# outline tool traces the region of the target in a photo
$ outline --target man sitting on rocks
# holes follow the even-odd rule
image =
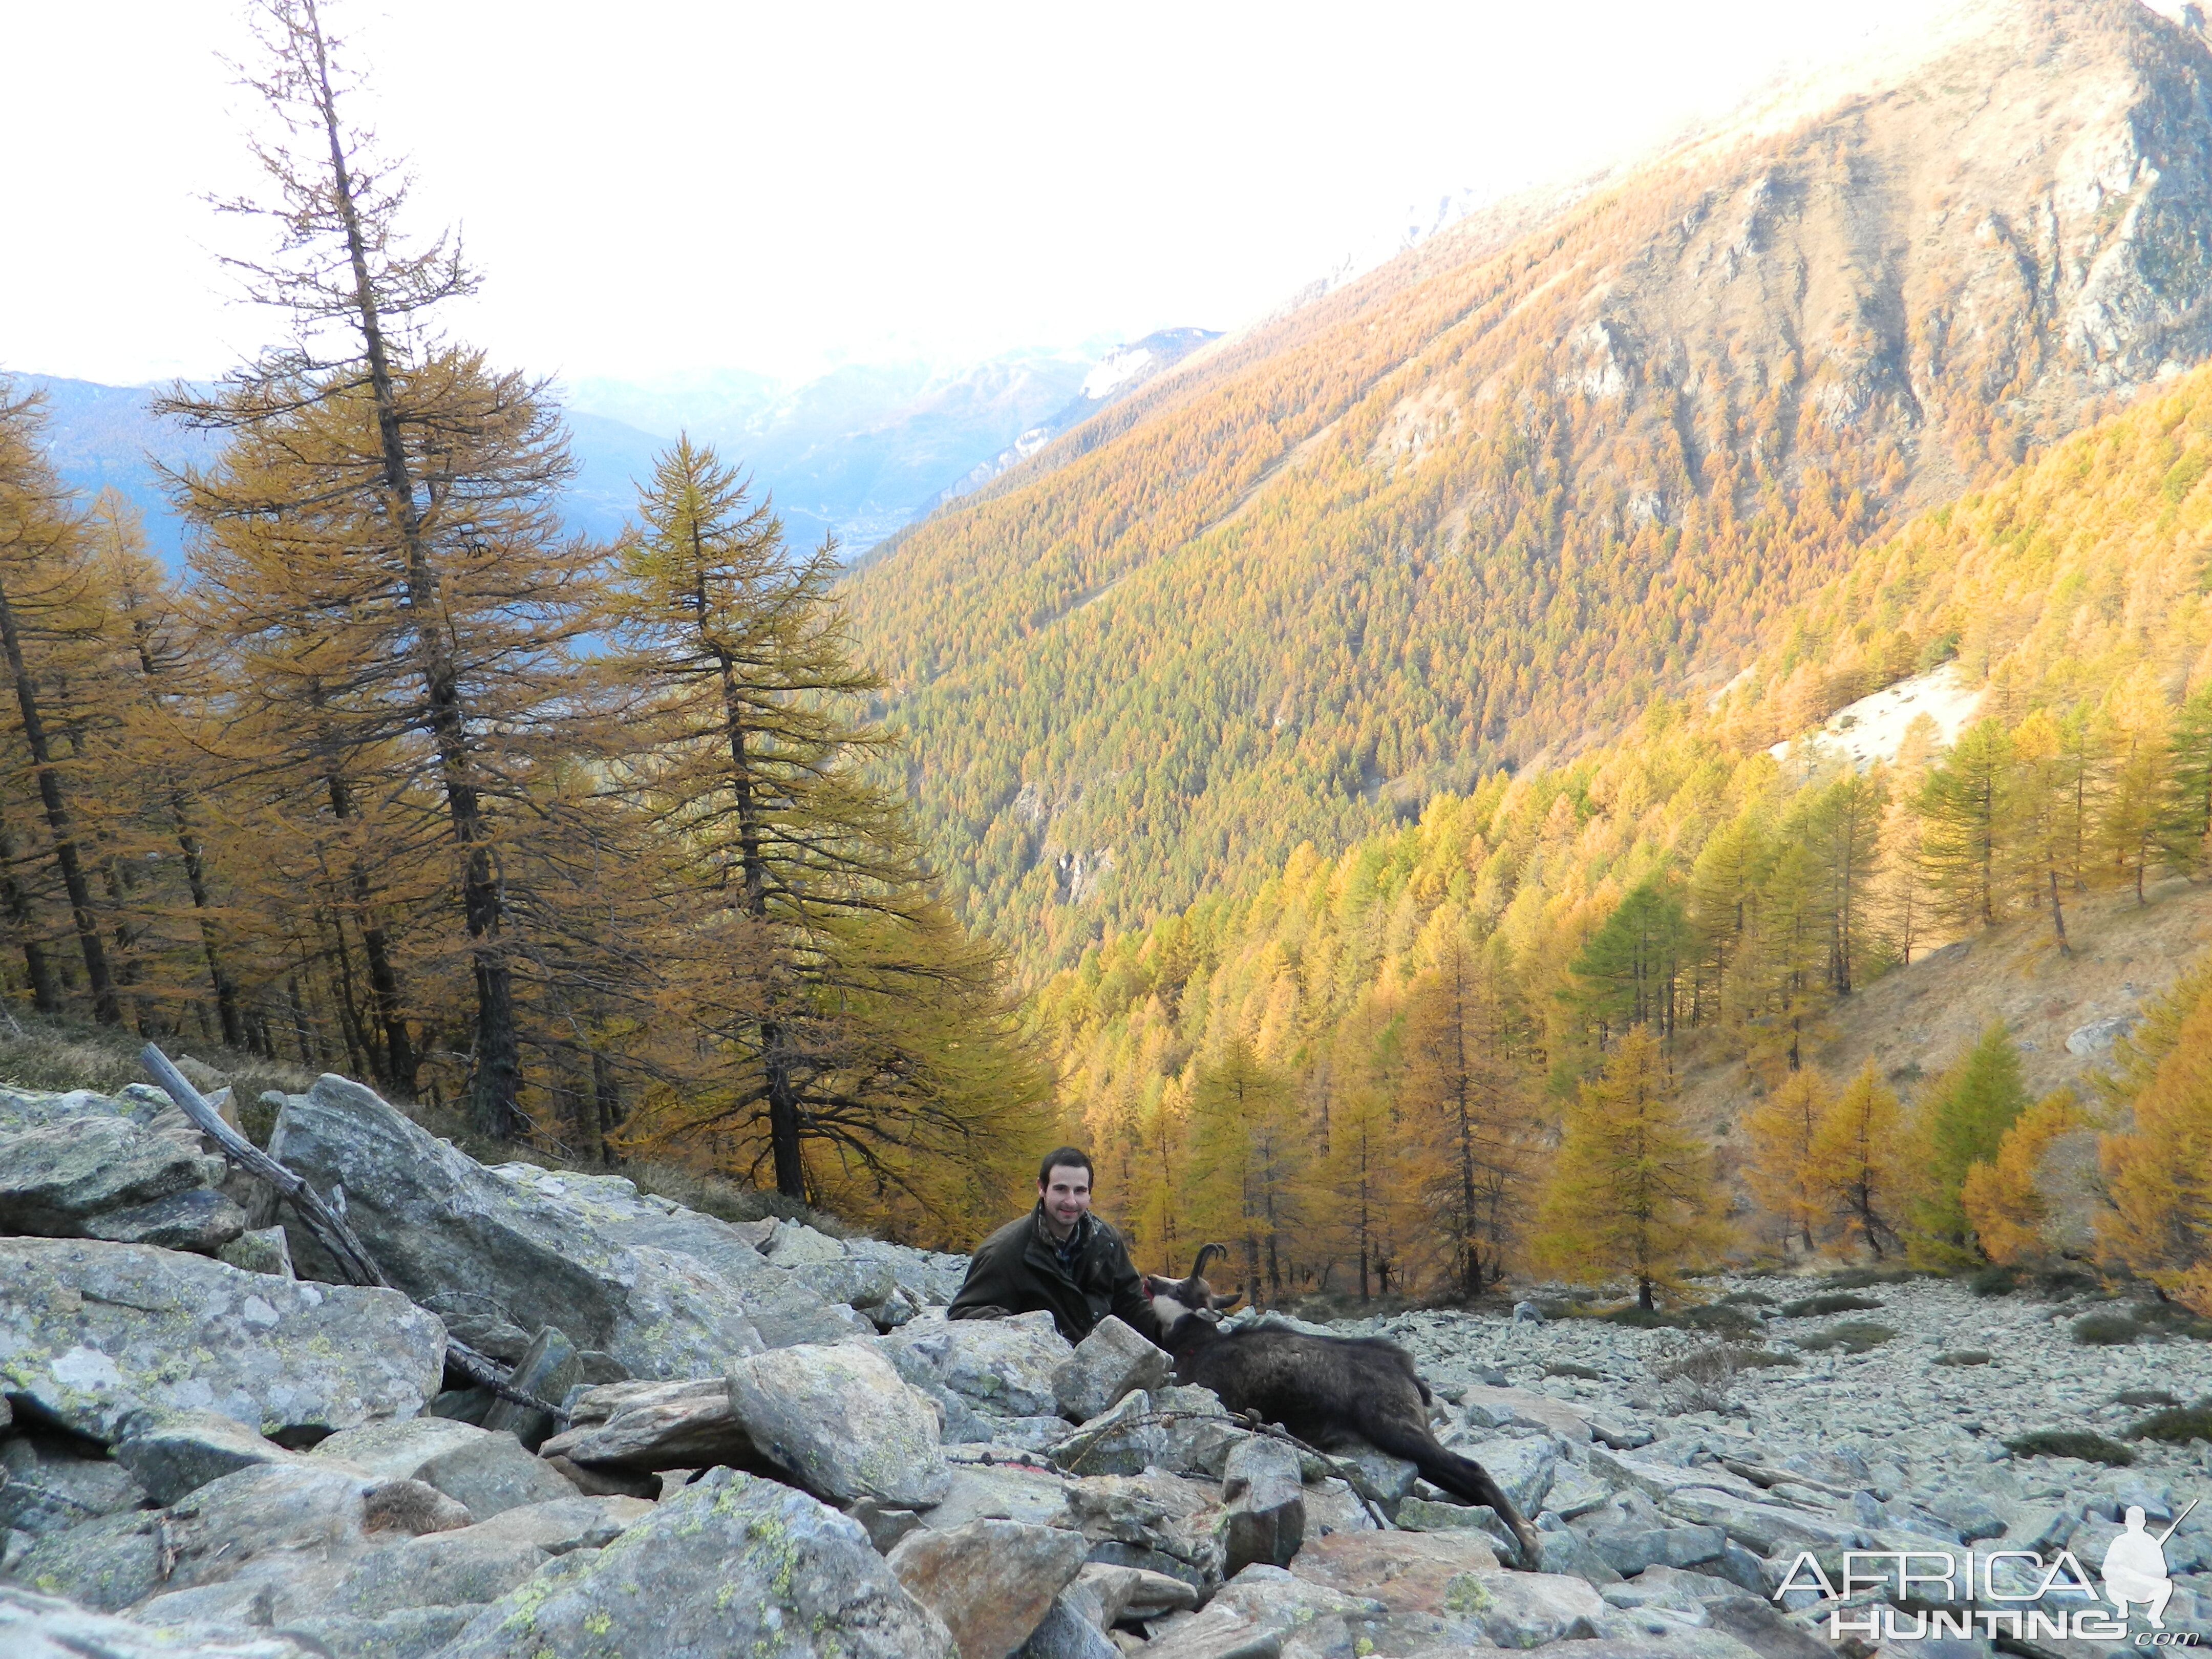
[[[1087,1152],[1064,1146],[1047,1154],[1040,1166],[1036,1209],[996,1231],[975,1250],[963,1286],[946,1310],[951,1319],[994,1318],[1039,1310],[1051,1312],[1061,1336],[1078,1343],[1108,1314],[1115,1315],[1149,1339],[1158,1340],[1158,1322],[1126,1246],[1115,1229],[1090,1212],[1093,1166]]]

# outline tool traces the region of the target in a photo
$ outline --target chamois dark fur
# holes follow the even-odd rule
[[[1149,1276],[1145,1280],[1179,1385],[1209,1388],[1231,1412],[1250,1412],[1321,1449],[1335,1449],[1352,1436],[1416,1465],[1424,1479],[1456,1497],[1492,1508],[1520,1541],[1526,1565],[1534,1566],[1538,1547],[1534,1532],[1481,1465],[1440,1445],[1431,1427],[1428,1411],[1432,1397],[1406,1350],[1383,1339],[1325,1337],[1264,1326],[1224,1334],[1217,1328],[1223,1310],[1241,1299],[1241,1292],[1216,1296],[1202,1275],[1212,1255],[1227,1254],[1218,1243],[1202,1246],[1190,1275],[1180,1280]]]

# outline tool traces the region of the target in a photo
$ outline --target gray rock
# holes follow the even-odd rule
[[[922,1524],[935,1529],[949,1529],[978,1518],[1008,1519],[1041,1526],[1066,1526],[1073,1523],[1069,1483],[1058,1477],[1025,1469],[962,1463],[952,1467],[948,1491],[943,1500],[921,1515]]]
[[[50,1237],[81,1237],[96,1217],[209,1185],[208,1162],[196,1147],[119,1116],[87,1114],[14,1130],[0,1130],[0,1231]]]
[[[247,1230],[217,1250],[218,1258],[245,1271],[287,1279],[295,1278],[286,1235],[282,1226],[272,1225],[267,1228]]]
[[[651,1654],[657,1659],[727,1659],[727,1655],[771,1652],[784,1659],[951,1659],[956,1650],[942,1621],[906,1594],[858,1525],[791,1488],[729,1469],[710,1469],[604,1549],[561,1556],[477,1617],[444,1651],[441,1659],[532,1659],[535,1655]]]
[[[311,1459],[347,1462],[380,1480],[415,1480],[459,1502],[479,1522],[517,1507],[574,1497],[576,1489],[556,1470],[527,1451],[511,1436],[441,1418],[426,1416],[403,1421],[365,1425],[334,1435],[316,1447]]]
[[[619,1496],[586,1496],[577,1494],[508,1509],[467,1529],[480,1537],[527,1542],[550,1555],[565,1554],[574,1549],[599,1549],[653,1512],[653,1504],[647,1500]]]
[[[127,1467],[156,1504],[171,1504],[199,1487],[244,1468],[271,1463],[306,1463],[305,1455],[285,1449],[233,1418],[207,1411],[151,1412],[133,1419],[115,1449],[117,1462]]]
[[[1202,1592],[1222,1581],[1224,1553],[1218,1526],[1222,1513],[1217,1485],[1158,1473],[1142,1475],[1091,1477],[1066,1481],[1063,1488],[1073,1523],[1092,1541],[1091,1560],[1132,1566],[1178,1578]]]
[[[1133,1567],[1091,1561],[1080,1569],[1075,1581],[1064,1589],[1058,1601],[1102,1631],[1128,1620],[1151,1620],[1175,1612],[1194,1610],[1198,1601],[1197,1590],[1179,1578]]]
[[[1417,1465],[1356,1441],[1334,1449],[1333,1455],[1339,1462],[1355,1468],[1375,1496],[1381,1501],[1386,1513],[1395,1516],[1399,1504],[1411,1494],[1419,1476]]]
[[[1728,1540],[1718,1526],[1694,1525],[1627,1532],[1601,1533],[1591,1540],[1597,1553],[1619,1574],[1633,1577],[1656,1564],[1680,1569],[1718,1559]]]
[[[105,1212],[87,1220],[80,1230],[84,1236],[119,1243],[150,1245],[164,1249],[214,1254],[244,1233],[247,1219],[245,1211],[212,1188],[198,1187],[132,1206]]]
[[[1226,1557],[1224,1572],[1231,1577],[1254,1562],[1285,1567],[1304,1542],[1305,1522],[1303,1483],[1297,1454],[1288,1445],[1269,1437],[1254,1437],[1231,1451],[1226,1461],[1222,1494],[1226,1511],[1223,1538]]]
[[[991,1418],[969,1415],[969,1423],[979,1426],[990,1444],[1043,1454],[1066,1442],[1076,1430],[1062,1417]]]
[[[199,1256],[97,1241],[0,1238],[0,1389],[33,1400],[46,1415],[71,1429],[112,1443],[136,1413],[167,1409],[210,1409],[270,1431],[286,1427],[347,1428],[374,1419],[416,1414],[438,1393],[446,1341],[441,1323],[393,1291],[283,1282]]]
[[[1410,1497],[1399,1504],[1393,1523],[1408,1533],[1473,1533],[1479,1535],[1503,1558],[1518,1562],[1521,1551],[1517,1540],[1496,1511],[1490,1507],[1448,1504]]]
[[[1933,1494],[1925,1504],[1930,1513],[1955,1530],[1961,1542],[1972,1542],[2002,1536],[2007,1529],[2006,1516],[1985,1498],[1971,1492],[1948,1492]]]
[[[138,1508],[147,1495],[131,1469],[72,1437],[33,1432],[0,1442],[0,1528],[39,1536],[67,1529],[93,1519]]]
[[[1560,1462],[1558,1443],[1546,1435],[1486,1438],[1467,1452],[1488,1472],[1522,1516],[1534,1516],[1543,1508]]]
[[[13,1569],[20,1578],[105,1611],[120,1610],[161,1590],[181,1590],[246,1577],[262,1563],[288,1587],[306,1591],[317,1586],[301,1583],[300,1564],[308,1559],[334,1568],[333,1581],[356,1557],[401,1536],[457,1528],[467,1522],[467,1511],[430,1489],[412,1482],[380,1482],[335,1464],[326,1468],[269,1463],[246,1468],[207,1484],[165,1510],[136,1511],[109,1516],[40,1540]]]
[[[951,1476],[938,1443],[936,1416],[927,1399],[908,1387],[889,1362],[868,1346],[845,1344],[833,1346],[803,1346],[781,1349],[738,1362],[729,1374],[729,1399],[733,1413],[755,1449],[817,1496],[841,1504],[864,1497],[906,1506],[935,1504],[950,1491]]]
[[[273,1595],[266,1583],[226,1582],[156,1595],[134,1609],[131,1616],[146,1626],[173,1626],[214,1624],[244,1627],[269,1626],[273,1615]]]
[[[1151,1420],[1154,1414],[1151,1395],[1141,1391],[1126,1395],[1114,1407],[1070,1433],[1064,1425],[1051,1455],[1055,1465],[1073,1474],[1133,1475],[1167,1463],[1168,1437],[1164,1425]]]
[[[1109,1314],[1081,1341],[1055,1370],[1052,1380],[1055,1402],[1062,1416],[1079,1424],[1099,1416],[1127,1395],[1139,1390],[1150,1392],[1167,1387],[1171,1381],[1170,1356],[1120,1319]]]
[[[578,1351],[561,1329],[549,1325],[539,1330],[514,1364],[508,1382],[514,1391],[550,1402],[561,1401],[579,1380],[581,1368]],[[556,1427],[555,1417],[502,1395],[495,1395],[486,1407],[481,1425],[489,1430],[512,1434],[526,1449],[535,1451]]]
[[[606,1352],[634,1375],[664,1377],[720,1376],[731,1362],[764,1346],[763,1325],[771,1315],[788,1326],[818,1315],[821,1329],[789,1340],[847,1335],[860,1316],[835,1316],[720,1221],[646,1200],[629,1182],[611,1176],[557,1175],[519,1164],[489,1170],[431,1136],[363,1087],[327,1075],[307,1095],[287,1097],[270,1150],[321,1189],[343,1186],[350,1222],[397,1285],[419,1299],[461,1289],[489,1297],[522,1330],[556,1325],[580,1347]]]
[[[1509,1387],[1476,1386],[1466,1389],[1462,1405],[1466,1423],[1474,1428],[1538,1430],[1577,1442],[1591,1439],[1591,1426],[1579,1411],[1565,1402],[1540,1394]]]
[[[608,1385],[608,1391],[626,1390],[611,1416],[596,1420],[587,1414],[591,1395],[580,1404],[578,1425],[544,1443],[538,1450],[541,1459],[563,1458],[579,1464],[645,1472],[750,1462],[754,1447],[732,1408],[727,1377],[668,1384],[623,1383]]]
[[[1054,1389],[1054,1375],[1074,1351],[1059,1334],[1049,1314],[1042,1312],[996,1320],[947,1321],[934,1313],[920,1316],[882,1340],[883,1350],[908,1380],[920,1384],[934,1382],[961,1396],[978,1411],[988,1415],[1020,1417],[1056,1414],[1059,1409]]]
[[[2078,1027],[2067,1036],[2064,1045],[2068,1053],[2077,1057],[2088,1058],[2109,1053],[2118,1038],[2128,1034],[2137,1023],[2137,1016],[2130,1013],[2100,1018]]]
[[[896,1291],[896,1281],[888,1263],[847,1256],[833,1261],[807,1262],[786,1269],[791,1279],[825,1303],[863,1309],[881,1305]]]
[[[428,1534],[371,1553],[350,1570],[325,1595],[318,1598],[318,1612],[337,1617],[369,1618],[404,1609],[489,1603],[531,1577],[550,1557],[526,1539],[479,1535],[474,1527],[446,1533]]]
[[[1015,1659],[1121,1659],[1121,1650],[1103,1635],[1100,1626],[1074,1611],[1065,1596],[1056,1598],[1046,1615],[1016,1653]]]
[[[1592,1546],[1579,1534],[1560,1524],[1555,1528],[1540,1528],[1537,1534],[1539,1553],[1532,1566],[1534,1571],[1548,1574],[1563,1574],[1577,1577],[1601,1589],[1622,1577]]]
[[[1706,1487],[1682,1486],[1659,1500],[1662,1510],[1695,1525],[1718,1527],[1730,1538],[1764,1557],[1781,1550],[1841,1550],[1857,1547],[1859,1528],[1775,1503],[1755,1502]]]
[[[414,1607],[373,1617],[311,1616],[289,1620],[276,1634],[293,1637],[307,1644],[311,1652],[334,1659],[430,1659],[482,1611],[477,1605],[451,1607]]]
[[[56,1596],[0,1584],[0,1650],[12,1659],[301,1659],[304,1650],[292,1641],[267,1632],[224,1631],[205,1626],[183,1636],[92,1611]]]
[[[1079,1533],[1004,1520],[977,1520],[952,1529],[917,1531],[901,1541],[887,1559],[890,1567],[910,1594],[944,1620],[963,1659],[1003,1659],[1022,1645],[1049,1612],[1059,1592],[1073,1579],[1085,1559],[1089,1544]]]
[[[1348,1655],[1373,1650],[1372,1640],[1387,1625],[1389,1611],[1380,1601],[1346,1594],[1297,1577],[1281,1568],[1256,1564],[1243,1571],[1198,1613],[1172,1616],[1143,1650],[1146,1659],[1254,1659],[1285,1651],[1286,1639],[1295,1632],[1301,1653]]]

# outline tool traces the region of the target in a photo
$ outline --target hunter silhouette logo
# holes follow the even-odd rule
[[[2132,1603],[2144,1603],[2150,1625],[2164,1629],[2163,1613],[2173,1593],[2164,1554],[2164,1547],[2198,1500],[2193,1500],[2161,1534],[2153,1537],[2146,1529],[2145,1509],[2132,1504],[2124,1512],[2124,1529],[2107,1547],[2101,1567],[2106,1595],[2124,1620]]]

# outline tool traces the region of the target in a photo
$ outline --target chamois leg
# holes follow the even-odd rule
[[[1377,1422],[1366,1431],[1365,1437],[1380,1450],[1416,1463],[1421,1475],[1433,1485],[1456,1496],[1492,1509],[1520,1542],[1525,1567],[1535,1571],[1540,1558],[1537,1534],[1480,1464],[1439,1445],[1435,1440],[1394,1422]]]

